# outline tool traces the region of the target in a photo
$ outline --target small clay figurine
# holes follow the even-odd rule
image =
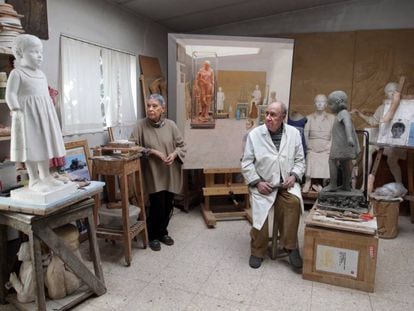
[[[332,112],[336,114],[332,129],[332,143],[330,153],[329,162],[330,182],[327,186],[323,188],[323,191],[333,192],[338,190],[351,191],[351,184],[352,160],[356,158],[360,151],[359,143],[351,117],[351,116],[347,109],[347,94],[343,91],[338,90],[331,93],[328,97],[328,105]],[[342,177],[342,183],[339,188],[337,184],[337,180],[339,167],[341,167]]]
[[[35,275],[32,262],[29,242],[23,242],[20,246],[18,254],[18,259],[23,262],[20,267],[19,274],[19,278],[15,273],[11,273],[9,281],[10,283],[10,287],[12,287],[16,290],[17,294],[17,300],[22,303],[27,303],[35,301],[36,292],[35,291]]]

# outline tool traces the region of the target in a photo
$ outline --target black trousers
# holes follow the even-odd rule
[[[167,228],[173,211],[173,200],[174,194],[170,192],[166,191],[160,191],[149,195],[150,204],[148,216],[147,221],[147,226],[149,238],[150,241],[158,239],[168,234]]]

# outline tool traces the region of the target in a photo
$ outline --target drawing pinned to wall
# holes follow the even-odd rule
[[[393,145],[400,146],[404,146],[408,144],[410,128],[412,123],[414,119],[414,100],[402,99],[391,121],[387,123],[384,122],[380,123],[378,139],[378,143],[388,144]],[[390,109],[391,103],[390,99],[384,103],[384,117]]]

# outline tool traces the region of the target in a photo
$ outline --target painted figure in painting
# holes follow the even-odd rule
[[[196,81],[195,85],[197,90],[196,92],[196,96],[199,100],[200,107],[199,118],[200,121],[205,121],[205,122],[209,120],[209,112],[212,102],[214,91],[214,73],[212,69],[209,61],[204,61],[203,66],[199,70],[196,77]]]
[[[39,192],[48,192],[54,187],[64,184],[51,177],[49,170],[49,159],[65,156],[65,149],[59,122],[48,89],[48,85],[45,75],[40,69],[43,58],[43,49],[40,39],[32,35],[23,34],[16,37],[13,43],[13,52],[16,59],[16,67],[10,74],[7,85],[6,94],[7,103],[11,111],[12,116],[11,149],[10,156],[12,161],[25,162],[29,177],[29,189]]]
[[[323,188],[323,191],[333,192],[338,190],[351,191],[352,160],[357,158],[360,151],[359,143],[351,117],[351,116],[347,109],[347,102],[348,98],[345,92],[339,90],[331,93],[328,97],[328,105],[332,112],[336,114],[332,129],[332,142],[329,159],[329,164],[330,182],[327,186]],[[342,177],[342,183],[340,187],[337,186],[338,178],[338,173],[339,167],[341,167]]]

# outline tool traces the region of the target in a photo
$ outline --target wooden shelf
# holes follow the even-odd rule
[[[7,141],[11,140],[11,136],[0,136],[0,141]]]

